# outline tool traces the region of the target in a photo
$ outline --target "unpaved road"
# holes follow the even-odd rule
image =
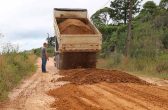
[[[65,70],[59,71],[60,74],[64,76],[64,77],[57,79],[60,81],[69,81],[72,83],[70,84],[64,85],[63,87],[55,89],[49,91],[48,94],[56,98],[55,102],[52,105],[53,108],[58,108],[58,110],[113,110],[167,110],[168,108],[168,88],[163,86],[164,87],[154,85],[149,83],[142,80],[137,77],[130,75],[127,73],[115,70],[92,69],[74,69],[70,70]]]
[[[0,105],[0,110],[50,110],[50,102],[51,104],[54,100],[54,98],[47,95],[46,92],[51,89],[54,88],[60,87],[62,85],[66,83],[62,82],[54,83],[49,82],[51,81],[53,77],[57,79],[57,78],[61,77],[56,73],[58,72],[54,66],[53,61],[54,60],[50,58],[50,60],[47,64],[47,68],[49,72],[44,74],[45,73],[41,73],[41,68],[40,70],[41,65],[41,61],[42,60],[38,59],[37,64],[38,68],[36,73],[31,77],[23,81],[21,85],[13,90],[9,95],[9,101],[4,104],[1,107]]]
[[[136,79],[135,77],[129,78],[125,78],[119,79],[115,81],[112,76],[110,80],[106,75],[105,77],[102,73],[95,77],[97,70],[93,74],[89,74],[94,70],[77,70],[63,71],[66,73],[72,73],[66,78],[60,78],[60,75],[58,75],[58,70],[54,67],[52,58],[48,63],[48,66],[47,66],[49,73],[43,75],[40,71],[40,58],[37,63],[38,65],[38,71],[32,77],[27,79],[18,87],[11,92],[9,96],[10,101],[7,102],[4,106],[0,107],[0,110],[56,110],[54,109],[61,110],[168,110],[168,85],[161,86],[144,84],[143,82],[136,80],[132,82],[132,78]],[[79,82],[79,78],[77,74],[80,74],[81,72],[85,74],[80,76],[80,84]],[[69,81],[74,84],[67,84],[63,81]],[[58,77],[61,79],[57,82]],[[122,82],[126,79],[129,81]],[[95,76],[94,79],[91,75]],[[129,75],[125,75],[126,77]],[[104,70],[99,70],[102,71]]]
[[[139,85],[135,84],[123,83],[117,83],[113,84],[107,83],[98,83],[100,84],[86,85],[81,85],[77,86],[75,85],[69,84],[60,88],[52,90],[49,93],[50,95],[56,97],[54,98],[59,98],[52,105],[52,107],[59,108],[58,110],[167,110],[168,108],[168,89],[166,89],[158,87]]]

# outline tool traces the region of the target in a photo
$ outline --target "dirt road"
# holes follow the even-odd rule
[[[52,107],[56,108],[60,108],[57,110],[167,110],[168,108],[168,89],[158,88],[159,87],[148,86],[133,84],[127,84],[119,83],[121,84],[98,83],[100,84],[88,85],[82,85],[78,86],[74,85],[68,85],[64,86],[61,88],[56,89],[49,92],[50,95],[56,97],[54,98],[59,98],[52,105]]]
[[[65,77],[57,79],[60,81],[69,81],[72,83],[70,84],[64,85],[63,87],[52,90],[49,91],[48,94],[58,99],[53,103],[52,106],[54,108],[58,108],[58,110],[69,110],[67,109],[74,110],[167,110],[168,108],[168,88],[166,87],[157,86],[149,83],[142,80],[137,77],[127,74],[127,73],[115,70],[92,69],[75,69],[71,70],[67,70],[61,71],[59,73]]]
[[[53,63],[53,59],[50,58],[50,60],[47,64],[47,68],[49,72],[49,73],[42,74],[40,69],[41,61],[39,58],[37,62],[37,68],[38,66],[37,72],[31,77],[23,81],[21,85],[15,88],[9,95],[9,101],[4,104],[3,104],[2,108],[0,105],[0,110],[50,110],[50,102],[51,104],[54,100],[54,98],[50,96],[47,95],[46,92],[51,89],[59,87],[64,84],[65,84],[64,82],[52,83],[51,84],[51,79],[52,81],[53,77],[56,79],[60,77],[57,73],[58,72]]]
[[[116,71],[103,70],[95,69],[81,69],[73,70],[59,71],[60,75],[56,69],[53,64],[53,60],[48,61],[48,67],[49,73],[43,75],[40,71],[39,67],[38,70],[32,77],[27,79],[18,87],[11,92],[9,96],[10,101],[2,107],[0,109],[5,110],[168,110],[168,86],[165,85],[163,86],[152,85],[145,82],[138,78],[122,72]],[[38,60],[38,68],[40,65],[40,60]],[[60,78],[62,74],[65,78]],[[70,84],[64,81],[72,82]]]

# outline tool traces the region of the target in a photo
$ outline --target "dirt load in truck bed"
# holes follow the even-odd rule
[[[59,30],[60,28],[60,33],[63,34],[94,34],[94,30],[86,23],[85,24],[82,20],[76,19],[66,19],[66,20],[58,24]]]

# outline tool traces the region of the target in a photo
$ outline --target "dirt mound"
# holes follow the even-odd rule
[[[60,33],[63,34],[94,34],[94,32],[91,27],[80,20],[76,19],[66,19],[65,21],[61,22],[58,26],[60,30]]]
[[[52,96],[56,99],[54,103],[52,104],[52,108],[57,108],[57,110],[154,110],[152,109],[159,110],[167,110],[168,106],[168,99],[166,96],[168,95],[168,91],[164,89],[159,88],[159,87],[144,85],[135,84],[131,83],[96,83],[98,84],[88,85],[80,85],[68,84],[56,89],[50,90],[48,93],[48,95]]]
[[[148,83],[138,78],[127,73],[115,70],[111,70],[95,69],[74,69],[70,70],[62,70],[61,69],[60,74],[64,76],[64,77],[58,79],[58,81],[69,81],[74,84],[90,84],[102,82],[115,83],[135,83],[144,84],[148,84]]]

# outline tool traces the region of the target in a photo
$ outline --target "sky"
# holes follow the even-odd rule
[[[0,35],[5,37],[0,37],[0,46],[1,46],[5,43],[11,43],[18,46],[20,51],[34,49],[32,48],[37,48],[41,47],[46,38],[48,33],[52,36],[54,35],[53,20],[53,8],[84,8],[88,9],[88,15],[90,16],[99,9],[109,5],[109,0],[0,0],[0,31]],[[153,0],[154,2],[158,4],[160,0]],[[149,0],[143,0],[143,3],[147,1]]]

